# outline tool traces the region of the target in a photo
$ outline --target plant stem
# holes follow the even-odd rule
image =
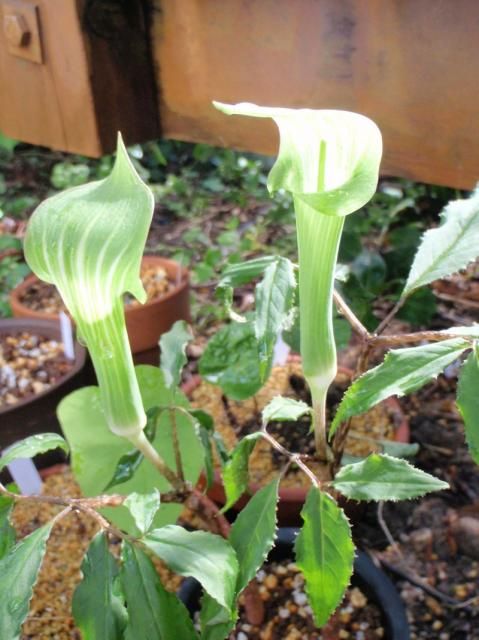
[[[172,427],[172,439],[175,457],[176,468],[176,472],[181,482],[184,483],[185,479],[183,466],[180,446],[178,432],[176,416],[176,411],[174,407],[169,410]]]
[[[184,482],[168,467],[166,463],[146,437],[143,431],[128,438],[137,449],[143,454],[146,459],[150,461],[153,465],[168,481],[172,485],[174,489],[181,491],[184,487]]]

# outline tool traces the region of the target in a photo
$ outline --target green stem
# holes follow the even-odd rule
[[[146,424],[146,417],[136,376],[125,324],[123,305],[121,298],[117,298],[109,314],[93,322],[79,322],[79,332],[81,337],[87,345],[95,370],[99,385],[103,410],[110,430],[117,435],[129,438],[141,432]]]
[[[311,391],[313,410],[313,423],[316,447],[319,458],[325,460],[329,459],[326,434],[326,399],[329,386],[335,378],[337,371],[336,348],[333,327],[333,305],[334,277],[338,251],[345,217],[326,215],[319,213],[296,197],[295,204],[299,257],[299,285],[301,351],[304,374]]]

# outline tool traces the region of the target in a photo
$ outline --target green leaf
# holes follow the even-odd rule
[[[160,349],[161,353],[160,362],[160,367],[163,372],[165,382],[167,387],[174,390],[180,383],[182,370],[187,361],[186,352],[186,346],[193,336],[187,324],[183,319],[175,322],[172,328],[161,336],[160,343]]]
[[[200,619],[201,627],[201,640],[223,640],[229,637],[229,634],[234,627],[238,616],[236,609],[232,612],[218,604],[218,602],[212,598],[205,592],[201,599]]]
[[[21,626],[28,614],[29,604],[46,549],[46,545],[53,523],[50,522],[21,540],[0,561],[0,638],[7,640],[20,640]]]
[[[71,448],[72,469],[84,495],[88,497],[101,494],[114,475],[120,458],[131,452],[131,443],[124,438],[114,435],[108,428],[102,408],[97,387],[86,387],[72,393],[61,401],[57,411],[62,428]],[[194,485],[197,481],[202,467],[203,450],[191,421],[188,417],[177,413],[176,419],[181,453],[186,479]],[[142,365],[135,368],[145,412],[160,405],[169,406],[172,392],[164,384],[162,372],[156,367]],[[168,492],[171,487],[162,475],[146,460],[142,460],[133,477],[118,487],[107,491],[127,495],[132,492],[146,494],[156,488],[161,492]],[[162,412],[158,419],[158,424],[152,443],[171,469],[175,469],[175,457],[172,440],[172,427],[169,412]],[[132,516],[126,508],[122,506],[102,510],[106,517],[118,526],[132,534],[137,532]],[[176,521],[182,509],[182,505],[169,503],[162,505],[155,518],[154,523],[156,527]],[[177,390],[175,400],[177,406],[188,407],[188,400]]]
[[[276,396],[266,405],[262,411],[262,420],[264,424],[266,424],[272,421],[296,421],[302,416],[311,412],[311,407],[302,401],[298,401],[288,397]]]
[[[476,463],[479,464],[479,368],[477,352],[473,351],[468,357],[460,372],[458,383],[457,396],[457,405],[462,417],[464,421],[466,439],[471,456]]]
[[[421,286],[428,284],[435,280],[446,277],[464,268],[479,255],[478,245],[479,241],[479,189],[476,189],[469,198],[450,202],[441,214],[441,224],[438,228],[427,231],[424,235],[413,263],[402,295],[404,296]]]
[[[128,607],[128,624],[124,636],[125,640],[197,640],[197,635],[195,631],[187,609],[175,595],[165,590],[151,561],[144,552],[125,541],[123,544],[121,576],[121,581]]]
[[[261,388],[260,370],[258,346],[254,331],[253,322],[233,322],[223,327],[210,339],[204,352],[199,361],[199,373],[209,382],[219,385],[225,394],[231,399],[240,401],[252,396]]]
[[[434,378],[448,365],[460,356],[462,352],[470,346],[467,341],[458,338],[422,346],[393,350],[387,354],[383,363],[372,369],[352,383],[343,397],[333,421],[330,431],[330,437],[340,424],[352,416],[362,414],[383,400],[394,395],[401,396],[415,391]]]
[[[278,256],[268,255],[270,256],[264,256],[247,261],[228,265],[223,272],[219,282],[218,287],[229,286],[233,288],[246,284],[261,276],[270,265],[278,260]]]
[[[414,457],[418,452],[420,447],[418,443],[408,443],[398,442],[390,440],[378,440],[379,444],[381,445],[382,451],[384,453],[397,458],[407,458]]]
[[[14,545],[16,537],[15,530],[10,523],[10,517],[14,503],[13,499],[11,498],[0,495],[0,560],[7,554]]]
[[[2,455],[0,459],[0,471],[13,461],[19,458],[30,458],[53,449],[60,448],[68,453],[68,446],[63,437],[54,433],[47,433],[30,436],[16,443],[9,448],[7,452]]]
[[[362,115],[346,111],[328,110],[294,109],[263,107],[248,103],[233,105],[213,102],[218,109],[229,115],[242,115],[274,119],[280,131],[281,141],[278,157],[268,177],[268,187],[271,192],[283,189],[292,193],[310,207],[327,215],[343,216],[357,210],[369,201],[375,192],[382,151],[381,133],[373,121]],[[319,151],[321,147],[325,148],[327,156],[326,169],[322,165],[325,156]],[[324,174],[324,185],[319,185],[319,179]]]
[[[183,576],[190,576],[195,578],[200,582],[207,593],[221,605],[229,610],[233,608],[238,571],[238,563],[235,552],[228,542],[219,536],[203,531],[190,532],[177,525],[170,525],[159,529],[152,531],[142,538],[142,542],[154,553],[164,561],[171,570]]]
[[[256,287],[255,295],[256,303],[255,326],[255,333],[259,349],[260,377],[263,383],[267,378],[271,367],[274,346],[292,307],[296,284],[293,264],[287,258],[279,258],[266,268],[263,279]]]
[[[329,495],[322,493],[317,487],[312,487],[308,493],[301,515],[304,522],[295,543],[296,563],[303,573],[305,578],[307,595],[312,608],[316,624],[319,628],[324,625],[341,600],[348,584],[353,570],[354,550],[349,524],[343,512]]]
[[[394,501],[418,497],[430,492],[449,488],[448,484],[410,465],[407,461],[382,454],[371,454],[364,461],[342,467],[336,475],[332,485],[341,493],[348,498],[358,500],[390,500]]]
[[[241,497],[248,487],[248,462],[257,440],[261,439],[261,433],[258,432],[245,436],[232,451],[230,459],[223,468],[222,473],[224,488],[226,496],[226,504],[222,509],[222,513],[226,511]]]
[[[135,521],[137,527],[141,534],[145,534],[149,530],[153,523],[154,517],[160,506],[160,492],[155,488],[150,493],[146,494],[133,493],[129,494],[123,504],[128,508]]]
[[[68,189],[47,199],[35,210],[28,223],[24,249],[27,262],[37,276],[48,283],[55,284],[75,322],[80,336],[87,346],[93,362],[100,389],[102,405],[109,428],[115,433],[128,437],[138,437],[146,422],[136,378],[124,320],[123,294],[129,292],[143,304],[147,299],[140,277],[140,267],[147,235],[154,209],[154,199],[150,190],[140,179],[119,136],[115,163],[111,174],[105,179]]]
[[[143,461],[144,457],[140,451],[135,449],[120,457],[116,467],[112,478],[105,487],[104,491],[108,491],[114,487],[124,483],[132,479],[135,473]]]
[[[265,560],[274,543],[276,528],[276,508],[278,496],[279,479],[275,479],[257,492],[240,512],[232,526],[229,540],[236,553],[239,564],[239,574],[236,589],[238,596],[252,579]]]
[[[127,622],[127,613],[124,607],[123,599],[117,594],[117,581],[119,572],[116,560],[109,551],[107,539],[105,532],[99,532],[93,539],[83,560],[81,567],[83,578],[73,594],[72,607],[72,614],[76,625],[81,631],[83,640],[118,640],[123,637],[122,634]]]

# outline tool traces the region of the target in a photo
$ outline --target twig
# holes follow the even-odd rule
[[[374,554],[382,566],[399,577],[418,587],[433,597],[445,603],[446,606],[455,609],[469,609],[471,605],[479,599],[479,595],[462,602],[434,588],[421,578],[411,574],[401,567],[392,564],[385,560],[379,555]]]
[[[374,333],[377,335],[381,334],[405,303],[408,298],[404,297],[400,298],[390,311],[381,322]]]
[[[384,518],[383,510],[384,506],[384,501],[379,501],[377,507],[377,515],[378,521],[383,532],[387,539],[389,544],[394,550],[402,559],[403,555],[400,549],[399,545],[393,537],[387,524]]]
[[[368,339],[370,338],[370,333],[357,317],[349,306],[338,292],[334,289],[333,294],[334,301],[338,309],[341,313],[348,321],[353,329],[362,337]]]
[[[263,425],[261,432],[262,437],[266,440],[279,452],[290,459],[291,463],[295,463],[309,478],[315,487],[320,488],[321,483],[319,481],[309,468],[301,459],[301,455],[297,453],[292,453],[275,440],[274,437],[269,434],[266,429],[266,425]]]
[[[434,342],[460,338],[468,341],[468,336],[455,334],[443,331],[422,331],[422,332],[388,335],[371,335],[368,339],[369,344],[372,346],[400,346],[403,344],[422,342]]]

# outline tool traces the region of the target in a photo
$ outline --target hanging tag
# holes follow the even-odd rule
[[[59,315],[60,319],[60,327],[65,357],[73,361],[75,359],[75,355],[73,335],[72,324],[70,319],[68,315],[62,311],[61,311]]]

